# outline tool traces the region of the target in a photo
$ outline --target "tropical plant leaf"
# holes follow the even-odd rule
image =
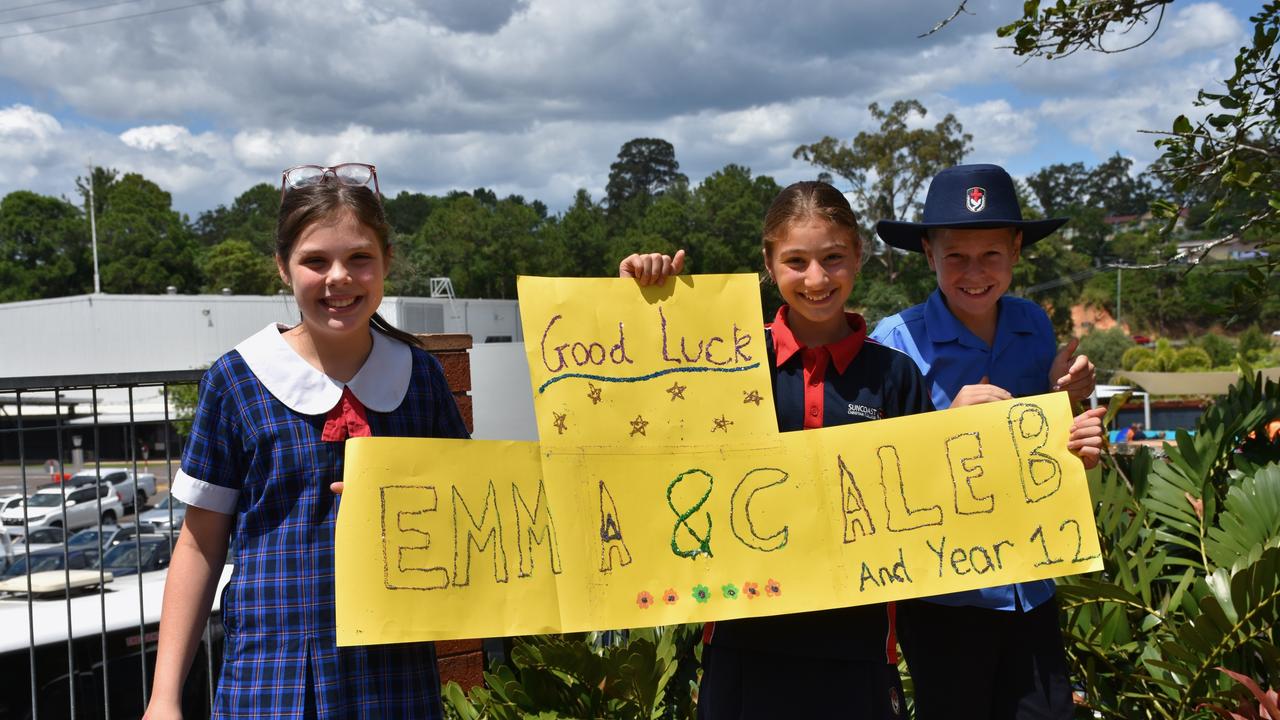
[[[1270,645],[1271,629],[1280,619],[1280,548],[1265,550],[1259,559],[1232,576],[1226,589],[1219,583],[1215,591],[1204,596],[1199,602],[1200,614],[1183,622],[1165,641],[1158,644],[1162,659],[1147,661],[1148,666],[1165,671],[1183,682],[1184,690],[1176,708],[1175,717],[1180,717],[1201,703],[1221,701],[1224,697],[1211,670],[1226,658],[1251,645]],[[1226,571],[1221,569],[1214,573],[1220,580]]]
[[[1274,547],[1280,545],[1280,464],[1271,464],[1239,482],[1228,490],[1216,527],[1210,529],[1205,544],[1207,554],[1214,567],[1234,568],[1249,561],[1256,548]]]

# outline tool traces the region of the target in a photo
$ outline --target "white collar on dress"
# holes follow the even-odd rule
[[[370,328],[373,344],[368,358],[352,380],[345,384],[329,377],[309,364],[295,352],[282,335],[285,326],[273,323],[235,346],[253,373],[271,394],[291,409],[306,415],[324,415],[339,402],[345,385],[367,409],[379,412],[389,412],[398,408],[407,393],[412,371],[412,354],[408,346]]]

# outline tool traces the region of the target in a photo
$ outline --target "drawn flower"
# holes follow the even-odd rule
[[[738,598],[739,594],[739,590],[735,584],[731,583],[722,585],[722,593],[725,599],[734,600]]]
[[[673,588],[669,588],[663,592],[662,597],[665,604],[669,605],[673,605],[680,599],[677,593]]]
[[[691,591],[692,595],[697,602],[701,604],[707,603],[710,597],[710,591],[707,586],[700,584],[694,586]]]
[[[768,597],[778,597],[781,593],[781,587],[779,582],[771,578],[765,582],[765,592]]]
[[[743,595],[744,593],[749,600],[758,598],[760,594],[760,589],[758,583],[754,582],[746,582],[742,589]]]
[[[636,598],[636,603],[639,608],[643,610],[647,609],[654,604],[654,597],[647,591],[641,591]]]

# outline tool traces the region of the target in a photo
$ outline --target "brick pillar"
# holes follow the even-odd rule
[[[472,390],[469,351],[473,344],[470,334],[441,333],[417,335],[423,346],[441,362],[448,382],[468,430],[474,431],[472,399],[468,391]],[[485,657],[481,639],[436,642],[436,649],[438,670],[442,684],[455,680],[465,691],[482,684]]]

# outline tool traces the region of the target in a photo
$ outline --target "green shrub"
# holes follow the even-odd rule
[[[1088,356],[1097,368],[1099,382],[1110,382],[1115,372],[1123,368],[1122,358],[1129,349],[1137,347],[1132,339],[1121,329],[1117,327],[1106,330],[1093,330],[1083,336],[1080,340],[1078,352]]]
[[[1234,364],[1236,356],[1236,347],[1230,340],[1214,333],[1206,333],[1197,341],[1197,345],[1201,348],[1210,356],[1212,367],[1220,367]]]
[[[485,684],[466,693],[453,681],[442,690],[446,716],[462,720],[517,720],[523,718],[594,718],[621,720],[693,720],[701,633],[701,625],[685,625],[633,630],[614,634],[625,639],[619,644],[603,645],[601,633],[586,633],[524,637],[515,639],[509,664],[495,664],[484,674]]]
[[[1216,669],[1220,666],[1275,687],[1280,676],[1280,498],[1280,443],[1268,441],[1263,427],[1280,413],[1280,385],[1247,371],[1243,379],[1201,416],[1194,433],[1179,432],[1175,442],[1164,444],[1160,458],[1146,447],[1126,458],[1104,454],[1102,471],[1089,474],[1105,568],[1101,572],[1058,580],[1072,676],[1083,685],[1084,703],[1077,717],[1186,719],[1207,717],[1209,707],[1231,705],[1236,682]],[[1108,410],[1112,418],[1122,399]]]
[[[1239,336],[1238,343],[1238,352],[1248,362],[1253,364],[1272,351],[1272,345],[1270,339],[1261,331],[1258,325],[1254,324]]]
[[[1175,354],[1172,370],[1180,372],[1195,371],[1206,371],[1212,368],[1213,362],[1209,354],[1201,347],[1190,346],[1178,350]]]
[[[1123,352],[1121,359],[1121,368],[1125,370],[1137,370],[1139,363],[1154,361],[1155,357],[1155,352],[1149,348],[1138,346],[1134,346]]]

